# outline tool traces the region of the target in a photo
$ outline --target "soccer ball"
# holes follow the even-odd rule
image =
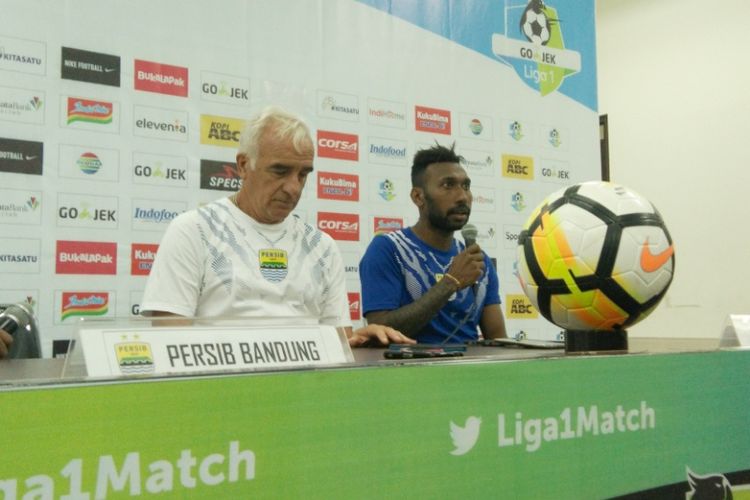
[[[541,8],[535,10],[530,4],[521,17],[521,30],[525,37],[531,42],[537,45],[545,45],[549,42],[550,36],[550,22],[545,13]]]
[[[563,188],[548,196],[533,212],[520,233],[517,251],[519,280],[523,289],[533,304],[549,321],[569,331],[621,331],[646,317],[664,296],[673,278],[675,259],[672,241],[660,214],[648,200],[627,188],[613,183],[594,181]]]

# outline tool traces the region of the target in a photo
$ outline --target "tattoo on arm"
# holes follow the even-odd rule
[[[410,337],[416,336],[429,322],[448,301],[457,290],[455,285],[446,280],[441,280],[432,287],[421,297],[417,301],[394,310],[388,311],[377,311],[366,314],[366,318],[369,323],[376,323],[391,327]]]

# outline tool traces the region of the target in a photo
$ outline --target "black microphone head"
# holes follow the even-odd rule
[[[38,331],[32,309],[26,303],[9,304],[0,314],[0,327],[12,335],[14,339],[8,354],[8,358],[37,358],[41,356],[41,351]]]
[[[467,247],[473,245],[476,241],[478,233],[477,227],[470,223],[468,223],[462,228],[461,233]]]

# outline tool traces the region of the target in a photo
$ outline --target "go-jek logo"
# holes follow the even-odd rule
[[[544,96],[553,92],[559,88],[565,77],[578,73],[581,69],[581,52],[566,49],[563,37],[563,21],[559,19],[556,9],[541,0],[529,0],[524,9],[521,5],[510,5],[506,2],[505,13],[505,33],[492,35],[492,52],[499,58],[513,67],[524,82]]]
[[[450,453],[457,456],[463,455],[469,452],[475,445],[478,439],[481,425],[481,418],[473,416],[467,418],[464,426],[460,426],[451,421],[450,424],[450,435],[454,448]]]

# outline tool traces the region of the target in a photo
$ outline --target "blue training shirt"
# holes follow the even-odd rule
[[[418,300],[440,279],[449,268],[453,258],[466,247],[463,243],[455,239],[450,251],[444,251],[428,246],[414,234],[411,228],[401,230],[377,236],[372,240],[360,262],[359,270],[362,289],[363,315],[373,311],[394,310]],[[488,256],[484,254],[485,270],[476,287],[476,296],[473,287],[464,288],[453,295],[446,304],[415,338],[422,343],[439,343],[446,339],[463,319],[476,300],[477,305],[469,318],[449,342],[458,343],[478,340],[478,324],[485,306],[500,303],[498,277]]]

